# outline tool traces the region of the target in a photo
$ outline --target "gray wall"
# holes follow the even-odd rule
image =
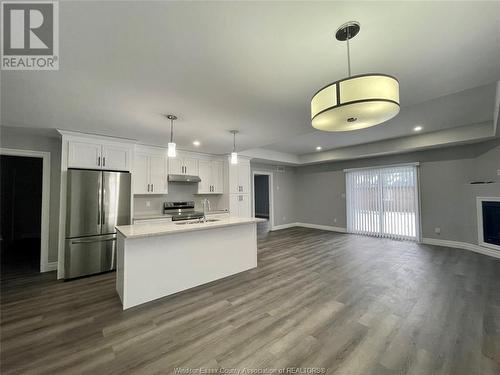
[[[483,143],[424,151],[398,155],[315,165],[298,167],[296,171],[296,185],[298,202],[297,221],[323,225],[346,227],[345,178],[343,169],[395,164],[410,162],[420,162],[421,215],[422,219],[422,237],[477,243],[476,205],[475,200],[476,196],[500,196],[500,176],[496,175],[500,167],[500,139]],[[469,185],[473,180],[492,180],[498,183],[489,185]],[[435,234],[435,227],[441,227],[441,234]]]
[[[273,176],[274,226],[297,222],[296,221],[296,190],[295,185],[296,183],[295,168],[285,167],[283,171],[278,171],[275,165],[257,163],[251,163],[251,171],[265,171],[272,172]]]
[[[27,128],[8,127],[0,126],[0,145],[4,148],[8,148],[50,152],[51,162],[50,195],[49,230],[49,262],[53,262],[57,261],[58,253],[58,241],[60,185],[61,153],[61,140],[57,135],[55,130],[50,132]]]

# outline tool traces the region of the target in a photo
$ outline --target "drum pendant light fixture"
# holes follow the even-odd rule
[[[400,112],[399,93],[399,83],[396,78],[385,74],[366,74],[351,76],[350,55],[349,41],[357,35],[360,29],[360,24],[355,21],[350,21],[341,26],[336,33],[336,40],[347,42],[347,55],[348,77],[329,84],[316,92],[311,101],[311,121],[314,128],[324,131],[348,131],[366,128],[380,124],[396,116]]]
[[[168,144],[167,152],[167,156],[170,157],[176,157],[176,145],[173,141],[173,121],[177,119],[177,116],[170,114],[165,116],[171,121],[170,141]]]

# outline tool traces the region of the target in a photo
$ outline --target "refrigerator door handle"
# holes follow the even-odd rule
[[[71,244],[90,243],[94,243],[108,241],[113,241],[117,239],[114,236],[113,238],[103,239],[89,239],[73,240],[72,239]]]

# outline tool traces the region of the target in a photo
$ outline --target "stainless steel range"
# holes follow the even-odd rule
[[[179,202],[164,202],[164,214],[172,216],[172,221],[188,220],[193,219],[200,219],[204,217],[203,212],[195,211],[194,208],[194,201],[181,201]]]

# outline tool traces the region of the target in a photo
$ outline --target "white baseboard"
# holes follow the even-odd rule
[[[272,229],[272,231],[285,229],[293,227],[301,227],[331,231],[335,232],[346,233],[346,228],[338,227],[323,225],[307,223],[295,222],[296,223],[291,223],[274,226]]]
[[[297,226],[309,228],[336,232],[345,233],[347,232],[346,228],[324,225],[305,223],[297,222],[299,223],[296,223]]]
[[[462,242],[456,241],[444,240],[429,238],[423,238],[422,241],[423,244],[434,245],[454,248],[463,249],[475,252],[497,258],[500,258],[500,251],[498,251],[480,246],[479,245]]]
[[[41,272],[47,272],[57,270],[58,266],[58,262],[56,261],[54,262],[49,262],[42,266]]]
[[[271,231],[273,231],[285,229],[298,226],[297,225],[297,223],[286,223],[288,224],[276,225],[271,228]]]

